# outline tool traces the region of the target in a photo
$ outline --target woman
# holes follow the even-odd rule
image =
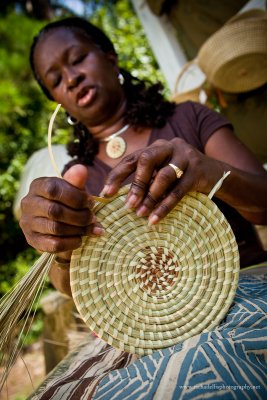
[[[267,260],[267,253],[262,250],[251,224],[267,224],[267,174],[251,153],[233,134],[231,124],[218,114],[201,105],[190,102],[178,106],[163,99],[160,85],[149,85],[132,77],[128,72],[120,69],[113,45],[103,32],[80,18],[69,18],[64,20],[48,24],[35,39],[31,51],[31,64],[35,77],[46,95],[63,106],[67,113],[69,122],[74,125],[75,138],[68,148],[74,160],[66,166],[64,180],[57,178],[39,178],[32,183],[29,193],[22,201],[22,214],[20,224],[29,244],[41,251],[56,252],[58,256],[51,272],[51,279],[58,289],[71,295],[68,268],[71,251],[81,245],[81,236],[89,234],[100,235],[104,233],[91,211],[90,195],[113,196],[121,185],[132,182],[125,206],[136,209],[137,215],[148,218],[148,224],[155,224],[163,218],[188,191],[197,191],[208,194],[227,170],[231,173],[216,194],[216,201],[231,223],[239,243],[242,266]]]

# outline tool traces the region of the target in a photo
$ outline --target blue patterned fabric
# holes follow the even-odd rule
[[[215,330],[198,335],[170,348],[158,351],[149,356],[143,357],[124,368],[115,370],[107,374],[100,382],[93,397],[94,400],[134,400],[138,399],[157,400],[180,399],[184,400],[209,398],[214,399],[267,399],[267,276],[241,276],[234,303],[223,322]]]

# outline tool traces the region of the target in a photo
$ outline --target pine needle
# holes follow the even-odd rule
[[[0,365],[3,369],[3,373],[0,379],[0,392],[14,363],[23,346],[22,336],[29,331],[30,327],[28,323],[30,316],[33,320],[32,313],[34,305],[39,301],[48,272],[55,256],[54,254],[44,253],[41,256],[27,273],[0,301]],[[18,335],[17,335],[19,323],[23,323]]]

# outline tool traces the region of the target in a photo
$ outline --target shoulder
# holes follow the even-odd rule
[[[175,120],[186,122],[190,125],[193,125],[194,129],[200,133],[203,129],[211,133],[220,128],[227,125],[230,129],[234,129],[232,125],[228,119],[220,113],[202,104],[190,101],[186,101],[188,102],[181,103],[176,106],[175,111],[172,117]]]
[[[223,116],[223,115],[207,106],[200,103],[195,102],[191,101],[185,101],[187,102],[180,103],[176,105],[174,115],[182,115],[186,117],[193,117],[210,116],[214,118],[215,117],[224,121],[230,122]]]
[[[175,136],[180,137],[203,152],[208,139],[218,130],[227,126],[232,130],[233,128],[231,124],[224,116],[204,105],[190,101],[177,104],[174,112],[168,121],[172,128]]]

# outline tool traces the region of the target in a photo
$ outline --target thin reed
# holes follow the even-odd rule
[[[0,392],[10,371],[23,345],[23,335],[27,334],[31,326],[32,311],[35,303],[37,303],[41,295],[47,275],[53,260],[54,256],[53,254],[43,253],[23,278],[19,281],[17,285],[0,300],[0,366],[3,370],[2,376],[0,378]]]

